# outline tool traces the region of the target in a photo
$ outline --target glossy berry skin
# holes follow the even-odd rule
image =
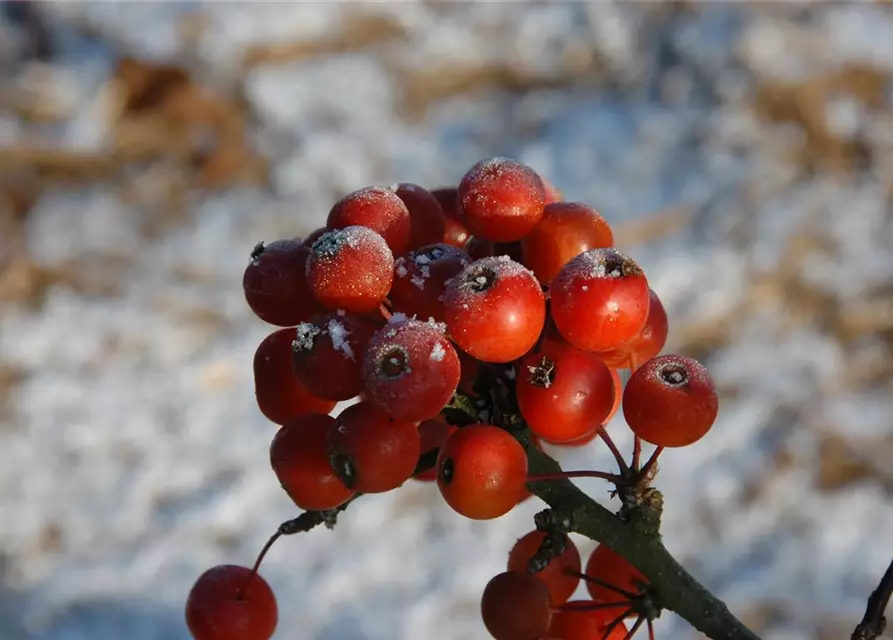
[[[597,438],[600,425],[597,425],[579,437],[570,441],[556,442],[551,441],[544,438],[543,441],[547,442],[550,444],[561,447],[581,447],[590,444]]]
[[[390,323],[374,334],[365,352],[362,367],[363,382],[370,398],[395,418],[417,422],[436,416],[449,401],[459,382],[461,371],[458,356],[452,344],[445,336],[443,324],[416,320],[400,319]]]
[[[363,389],[361,370],[362,357],[375,330],[375,326],[361,317],[354,314],[328,312],[316,315],[309,321],[298,325],[293,333],[292,362],[296,376],[317,397],[338,401],[348,400],[358,395]]]
[[[436,189],[431,192],[440,205],[444,214],[444,234],[442,242],[463,250],[471,238],[471,234],[460,219],[457,208],[458,204],[457,188],[453,187],[445,188]]]
[[[635,369],[642,363],[658,355],[666,343],[668,332],[668,320],[666,312],[659,298],[653,290],[649,290],[649,310],[645,325],[642,329],[633,339],[614,349],[606,352],[600,352],[599,356],[611,367],[616,368]]]
[[[334,409],[336,402],[317,397],[297,378],[292,365],[292,344],[295,333],[293,328],[278,330],[266,337],[257,348],[253,361],[253,367],[256,401],[261,412],[271,421],[280,425],[306,414],[311,413],[327,414]]]
[[[701,439],[712,427],[718,412],[718,399],[714,383],[706,368],[694,359],[676,355],[665,355],[649,360],[633,373],[625,388],[622,403],[624,416],[632,431],[644,440],[657,446],[670,447],[680,447],[689,445]]]
[[[447,438],[440,450],[437,461],[437,483],[443,497],[454,510],[471,519],[484,520],[500,517],[511,510],[526,495],[527,459],[525,451],[515,438],[505,431],[493,425],[476,424],[461,428]]]
[[[411,225],[411,230],[408,250],[414,250],[426,246],[443,242],[445,231],[445,217],[442,209],[437,199],[426,189],[418,185],[410,183],[399,183],[394,187],[394,191],[408,209]],[[398,255],[403,252],[394,252]]]
[[[419,424],[418,429],[421,445],[421,454],[423,455],[439,448],[444,443],[448,436],[456,431],[457,427],[448,424],[441,417],[424,420]],[[413,477],[417,480],[423,482],[434,482],[436,479],[436,467],[433,467]]]
[[[602,543],[597,547],[589,557],[584,571],[585,575],[632,593],[640,593],[643,584],[647,584],[645,577],[625,559]],[[606,587],[586,580],[586,588],[593,599],[604,603],[625,603],[628,599],[624,596]]]
[[[592,208],[582,203],[564,202],[556,202],[545,206],[543,216],[534,228],[522,241],[522,262],[532,270],[542,284],[547,285],[552,281],[566,263],[580,254],[591,249],[609,247],[613,246],[613,233],[607,222]]]
[[[542,216],[545,203],[545,188],[538,174],[529,167],[517,161],[505,158],[493,158],[476,163],[463,177],[457,189],[459,216],[472,235],[496,242],[509,242],[520,240],[532,230]]]
[[[620,621],[606,636],[605,632],[617,617],[621,616],[627,607],[620,605],[616,609],[586,610],[586,607],[601,604],[591,600],[570,601],[567,608],[553,614],[549,632],[550,636],[562,640],[624,640],[628,632],[626,625]]]
[[[471,259],[464,251],[443,243],[424,246],[395,260],[395,275],[389,298],[393,309],[410,317],[416,316],[420,320],[434,319],[439,322],[443,322],[443,305],[441,298],[445,289],[446,282],[455,276],[471,263]]]
[[[545,194],[545,204],[548,205],[556,202],[560,202],[564,200],[563,195],[551,182],[542,176],[540,176],[543,183]]]
[[[615,402],[614,380],[608,367],[594,354],[571,347],[554,343],[545,343],[541,350],[524,358],[517,369],[516,376],[517,399],[519,408],[530,428],[536,435],[551,442],[570,442],[585,436],[606,420]]]
[[[572,540],[567,536],[564,551],[559,555],[551,560],[543,570],[532,574],[539,580],[545,584],[549,592],[551,604],[556,607],[566,602],[573,594],[579,583],[579,578],[575,575],[569,575],[565,570],[580,573],[582,564],[580,554]],[[533,530],[518,540],[510,551],[507,564],[507,570],[522,572],[527,570],[528,562],[537,552],[546,536],[544,532]]]
[[[335,418],[317,414],[311,414],[297,419],[280,428],[273,440],[270,450],[271,465],[282,487],[298,507],[307,510],[326,510],[336,508],[353,496],[354,492],[345,486],[331,468],[329,456],[328,433],[335,425]]]
[[[538,640],[548,633],[552,616],[548,591],[544,584],[528,572],[507,571],[493,577],[484,589],[481,601],[481,613],[484,624],[491,636],[496,640]]]
[[[194,640],[267,640],[272,637],[278,623],[278,609],[274,594],[267,582],[258,574],[252,576],[249,568],[233,565],[219,565],[208,570],[199,577],[188,595],[185,612],[187,626]]]
[[[346,407],[329,428],[328,439],[330,462],[336,473],[348,488],[363,493],[381,493],[395,489],[411,477],[419,459],[420,451],[420,437],[416,423],[393,418],[372,402],[362,402]]]
[[[277,240],[266,245],[259,243],[252,252],[250,261],[243,275],[243,289],[246,301],[254,313],[262,320],[271,324],[281,326],[293,326],[308,319],[321,308],[311,294],[306,278],[305,266],[309,250],[299,238],[289,240]]]
[[[363,313],[375,311],[388,295],[393,279],[394,261],[393,255],[383,237],[367,227],[350,226],[324,233],[313,243],[306,265],[307,280],[311,291],[318,302],[327,309]]]
[[[392,189],[381,186],[369,186],[350,193],[337,202],[331,209],[327,219],[327,227],[331,229],[339,229],[352,226],[366,227],[376,232],[383,238],[394,255],[402,254],[409,249],[411,234],[411,220],[409,211],[405,203]]]
[[[471,264],[448,283],[443,296],[444,316],[450,336],[461,349],[478,359],[486,362],[503,363],[512,361],[526,354],[536,342],[545,323],[545,300],[540,286],[531,272],[506,256],[481,259]]]
[[[643,271],[632,259],[612,248],[587,250],[567,263],[551,283],[551,315],[560,334],[571,344],[583,350],[598,352],[611,350],[634,338],[645,327],[649,306],[649,288]]]
[[[612,377],[614,390],[614,403],[607,417],[604,419],[603,424],[606,424],[611,421],[621,407],[624,387],[623,382],[618,369],[610,369]]]

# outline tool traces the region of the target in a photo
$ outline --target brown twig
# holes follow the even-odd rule
[[[893,593],[893,561],[891,561],[878,586],[869,597],[864,615],[861,621],[856,627],[850,640],[873,640],[883,634],[886,627],[885,611]]]

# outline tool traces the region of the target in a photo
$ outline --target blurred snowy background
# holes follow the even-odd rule
[[[765,639],[847,638],[893,552],[893,215],[893,15],[888,4],[829,5],[671,4],[432,2],[387,2],[2,4],[0,23],[0,639],[176,640],[184,637],[183,598],[199,572],[219,562],[249,563],[276,525],[296,513],[269,470],[267,452],[274,431],[254,406],[250,364],[254,348],[271,329],[252,317],[242,298],[239,280],[254,242],[305,233],[320,225],[334,199],[366,184],[408,181],[434,187],[455,183],[473,162],[491,155],[511,155],[536,167],[572,199],[594,204],[616,227],[620,245],[642,263],[671,316],[670,349],[705,359],[722,391],[721,421],[698,446],[665,454],[658,485],[666,495],[664,535],[670,549]],[[279,594],[280,637],[314,640],[472,640],[486,637],[478,616],[480,591],[541,506],[533,501],[498,522],[473,523],[448,511],[431,486],[411,483],[392,495],[365,498],[349,509],[333,532],[322,529],[278,543],[262,570]],[[567,468],[610,467],[602,446],[562,454]],[[666,613],[657,624],[661,638],[695,638],[685,623]],[[631,443],[619,421],[610,428],[628,451]],[[595,495],[607,501],[606,486],[591,484]]]

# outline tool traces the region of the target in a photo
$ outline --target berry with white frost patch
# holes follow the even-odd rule
[[[319,314],[310,320],[296,327],[292,347],[292,361],[295,374],[315,395],[332,400],[341,401],[350,399],[358,395],[363,387],[360,373],[361,357],[375,328],[359,316],[352,314],[341,314],[336,312]]]
[[[394,417],[417,422],[436,416],[449,401],[459,382],[461,369],[457,353],[445,334],[444,324],[403,319],[389,324],[372,337],[365,352],[362,370],[364,384],[370,398]]]

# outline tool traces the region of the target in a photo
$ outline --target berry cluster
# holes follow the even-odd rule
[[[708,432],[717,414],[717,396],[707,370],[689,357],[659,354],[667,337],[667,315],[640,266],[613,246],[613,231],[599,213],[585,204],[567,202],[529,166],[498,157],[475,164],[455,188],[430,191],[414,184],[363,188],[344,197],[331,208],[326,226],[301,239],[256,245],[242,279],[246,301],[259,318],[280,327],[259,344],[254,360],[256,399],[262,414],[280,426],[270,446],[270,464],[285,492],[305,514],[281,526],[251,569],[230,565],[215,567],[198,578],[187,600],[186,620],[196,640],[264,640],[273,634],[277,621],[276,598],[256,569],[277,537],[327,523],[360,494],[392,491],[410,479],[435,482],[445,502],[462,516],[475,519],[499,518],[531,495],[528,484],[578,477],[601,477],[614,483],[627,511],[646,501],[661,450],[693,444]],[[496,640],[626,638],[654,616],[647,578],[607,546],[599,545],[584,567],[566,525],[540,521],[510,552],[506,571],[493,578],[483,591],[481,609],[484,625]],[[543,442],[576,447],[598,436],[613,450],[621,472],[578,471],[535,476],[528,469],[529,453]],[[632,463],[627,465],[603,427],[620,408],[636,437]],[[589,590],[587,600],[569,601],[582,579]],[[650,460],[640,465],[642,441],[656,446]],[[332,418],[336,402],[358,400]],[[632,371],[624,388],[618,370]],[[636,618],[628,631],[624,620]]]

